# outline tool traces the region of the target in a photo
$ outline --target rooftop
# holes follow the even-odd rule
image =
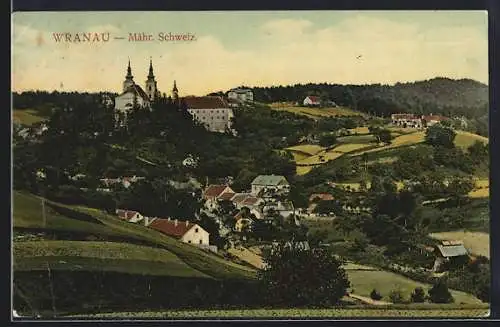
[[[172,236],[177,238],[181,238],[188,230],[192,228],[195,224],[188,221],[182,221],[166,219],[156,219],[148,226],[167,235]]]
[[[437,247],[439,251],[442,255],[444,257],[454,257],[468,255],[468,252],[463,245],[438,245]]]
[[[284,176],[278,175],[259,175],[253,180],[251,184],[254,185],[262,185],[271,186],[286,185],[289,183],[288,182]]]
[[[227,101],[223,97],[219,96],[211,96],[197,97],[191,96],[189,97],[184,97],[183,100],[186,104],[188,109],[214,109],[227,108],[229,107]]]

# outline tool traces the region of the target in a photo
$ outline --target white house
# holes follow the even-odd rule
[[[139,213],[139,212],[131,210],[127,210],[117,209],[116,212],[117,216],[121,219],[127,221],[127,222],[136,223],[144,219],[144,216]]]
[[[430,114],[431,115],[426,115],[422,116],[422,120],[426,127],[429,127],[438,123],[448,120],[448,118],[443,116]]]
[[[187,221],[181,221],[170,219],[171,218],[163,219],[157,218],[148,226],[166,235],[176,238],[182,242],[198,246],[209,246],[209,233],[197,224]]]
[[[235,100],[239,102],[253,102],[253,93],[251,89],[243,88],[234,88],[234,89],[229,90],[227,95],[229,99]]]
[[[392,124],[400,127],[407,128],[423,128],[423,124],[422,117],[419,116],[414,114],[403,114],[399,113],[401,114],[392,114],[391,117]]]
[[[303,105],[306,106],[320,106],[321,102],[319,97],[317,96],[307,96],[303,101]]]
[[[197,97],[192,96],[188,97],[184,97],[183,101],[187,107],[187,111],[192,115],[193,119],[204,125],[206,129],[212,132],[224,132],[231,130],[232,122],[234,115],[232,108],[230,108],[226,100],[220,96],[211,96]]]
[[[251,193],[254,195],[258,195],[262,191],[266,192],[271,191],[277,193],[286,194],[289,192],[290,186],[288,182],[284,176],[278,175],[259,175],[252,181],[251,186]]]

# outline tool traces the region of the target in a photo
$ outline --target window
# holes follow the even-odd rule
[[[199,242],[199,244],[202,244],[202,239],[200,239]]]
[[[199,229],[197,228],[195,228],[195,233],[198,233]]]
[[[191,243],[191,240],[189,240],[188,243]]]

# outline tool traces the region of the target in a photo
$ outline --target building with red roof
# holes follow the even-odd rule
[[[307,96],[303,101],[303,105],[306,106],[320,106],[321,102],[319,97],[317,96]]]
[[[136,211],[130,210],[117,209],[116,211],[117,217],[125,221],[135,223],[140,221],[144,219],[144,216],[140,214],[140,213]]]
[[[194,120],[204,125],[206,129],[212,132],[225,132],[231,129],[231,122],[234,115],[233,111],[226,100],[221,96],[209,96],[199,97],[189,96],[182,99],[183,102],[187,108],[187,110],[192,116]]]
[[[157,218],[149,224],[149,227],[158,231],[168,236],[173,237],[185,243],[196,245],[209,246],[209,233],[197,224],[189,221],[180,221],[176,219],[175,220],[168,218],[167,219],[161,218]]]

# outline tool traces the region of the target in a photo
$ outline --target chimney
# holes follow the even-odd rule
[[[178,222],[177,218],[176,220],[175,218],[175,226],[177,226]]]
[[[168,219],[168,221],[172,220],[169,218],[171,217],[166,218]]]
[[[189,223],[188,219],[187,221],[186,219],[186,227],[188,227]]]

